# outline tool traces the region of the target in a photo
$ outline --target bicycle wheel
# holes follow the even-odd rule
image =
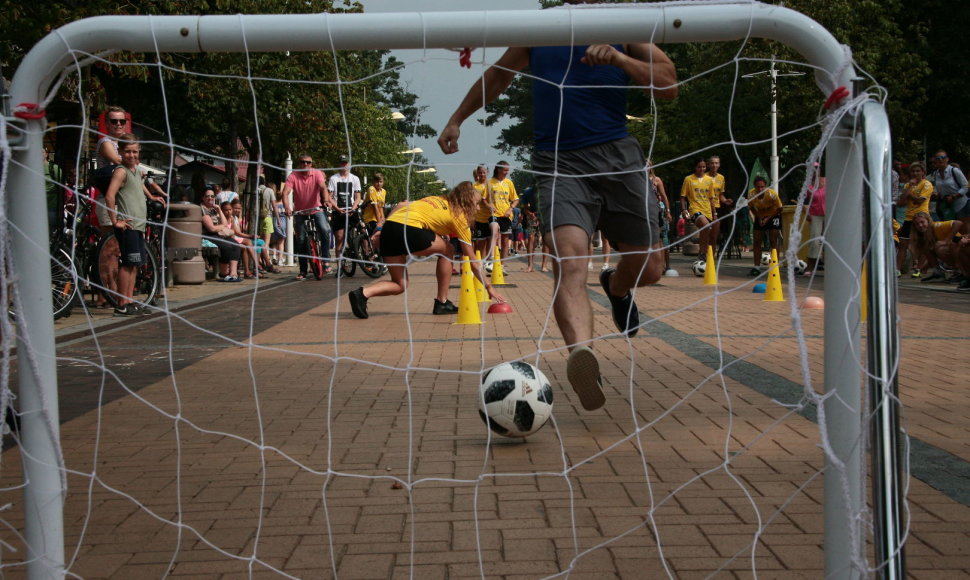
[[[310,268],[316,280],[321,280],[323,276],[323,262],[320,256],[318,242],[315,235],[309,236],[308,243],[309,255],[308,257]]]
[[[378,278],[386,273],[386,267],[383,263],[379,254],[373,246],[370,239],[365,236],[359,236],[355,241],[355,253],[360,261],[360,268],[366,275],[372,278]]]
[[[145,255],[147,259],[137,270],[133,296],[133,300],[141,304],[145,304],[154,305],[157,301],[158,294],[162,283],[162,278],[158,255],[157,251],[149,245],[146,249]]]
[[[356,239],[351,239],[346,241],[343,253],[339,261],[340,265],[338,270],[338,274],[347,277],[352,277],[355,273],[357,266],[357,258],[358,256],[354,248],[356,244]]]
[[[51,285],[53,309],[53,316],[55,320],[70,315],[78,293],[78,289],[74,272],[74,266],[68,253],[61,248],[51,254]]]
[[[102,236],[98,242],[91,265],[92,273],[91,278],[92,282],[100,286],[99,290],[103,293],[108,303],[113,307],[117,306],[118,302],[117,284],[118,272],[120,265],[120,252],[117,241],[112,231]]]
[[[99,242],[95,263],[98,268],[98,276],[101,280],[107,301],[113,306],[118,306],[119,293],[117,286],[117,273],[120,266],[120,251],[113,232],[105,235]],[[133,300],[142,304],[155,304],[162,281],[158,261],[158,257],[151,247],[146,247],[145,262],[137,268],[133,296]]]

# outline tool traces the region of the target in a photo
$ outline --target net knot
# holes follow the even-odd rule
[[[16,117],[27,120],[38,120],[44,118],[46,115],[46,111],[40,108],[38,104],[34,103],[22,103],[13,108],[13,113]]]

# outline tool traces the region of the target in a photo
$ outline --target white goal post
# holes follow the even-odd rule
[[[689,2],[664,4],[600,6],[558,10],[449,12],[435,13],[196,16],[104,16],[75,22],[50,33],[25,56],[11,83],[11,106],[40,113],[51,99],[64,71],[80,65],[78,55],[95,55],[114,50],[141,52],[254,52],[522,46],[631,42],[682,43],[764,38],[784,43],[800,53],[816,71],[816,84],[826,98],[840,86],[852,90],[855,76],[849,51],[815,21],[788,8],[752,3]],[[863,572],[850,564],[865,558],[864,477],[864,424],[874,424],[873,455],[876,521],[876,561],[887,578],[903,574],[898,469],[894,354],[898,351],[895,323],[895,281],[891,251],[888,122],[881,103],[849,95],[848,104],[835,112],[843,118],[827,149],[829,235],[825,242],[837,259],[827,264],[825,291],[825,402],[819,409],[826,451],[825,496],[825,545],[827,577],[859,577]],[[16,285],[25,314],[18,330],[18,352],[34,356],[18,356],[22,441],[26,479],[25,503],[27,544],[36,552],[29,555],[28,574],[32,579],[64,576],[62,501],[64,492],[59,447],[56,370],[49,269],[35,265],[48,263],[48,232],[37,223],[46,215],[42,161],[43,116],[20,113],[6,117],[9,163],[7,209]],[[868,387],[873,399],[866,408],[859,369],[862,323],[860,276],[864,262],[868,264]],[[860,248],[874,248],[866,257]]]

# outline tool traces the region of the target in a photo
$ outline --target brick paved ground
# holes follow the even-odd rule
[[[797,403],[806,373],[821,390],[822,311],[801,310],[807,356],[803,369],[788,303],[766,303],[750,291],[742,262],[724,264],[718,294],[692,275],[666,279],[639,295],[640,311],[653,319],[633,341],[616,337],[595,273],[589,277],[608,404],[596,413],[583,411],[564,378],[565,355],[557,327],[547,315],[552,286],[546,273],[525,273],[515,260],[507,266],[512,315],[485,315],[483,325],[452,325],[453,318],[430,316],[434,279],[429,264],[413,267],[409,295],[371,300],[369,320],[353,319],[344,295],[362,279],[298,283],[276,279],[254,296],[252,282],[231,291],[214,284],[169,290],[174,316],[120,323],[98,312],[100,359],[81,315],[58,322],[60,364],[63,447],[70,474],[65,521],[71,572],[86,578],[217,577],[389,578],[543,577],[571,569],[576,578],[727,577],[796,578],[822,575],[822,454],[812,408],[794,412],[776,402]],[[906,429],[914,439],[909,498],[911,528],[906,550],[912,578],[970,577],[970,406],[966,367],[970,298],[934,288],[903,289],[901,389]],[[477,415],[479,372],[493,364],[521,357],[538,364],[556,386],[554,422],[523,443],[488,435]],[[2,455],[3,520],[22,531],[19,450],[11,448]],[[0,530],[2,563],[21,562],[23,545],[15,533]],[[798,281],[800,294],[822,292],[819,281]]]

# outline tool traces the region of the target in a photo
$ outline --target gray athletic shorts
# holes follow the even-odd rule
[[[601,230],[610,242],[650,247],[660,241],[660,212],[658,198],[646,178],[646,162],[639,143],[631,136],[618,140],[569,151],[536,151],[533,155],[533,166],[538,175],[538,210],[544,233],[562,225],[575,225],[582,228],[591,236],[597,230]]]

